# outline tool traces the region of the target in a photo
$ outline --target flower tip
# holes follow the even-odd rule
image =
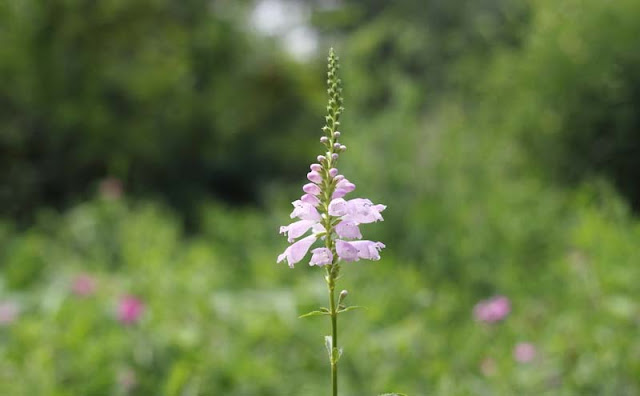
[[[312,171],[319,172],[323,169],[321,165],[319,164],[315,163],[310,165],[310,170]]]

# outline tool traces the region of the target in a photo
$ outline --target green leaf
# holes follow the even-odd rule
[[[322,310],[313,311],[309,312],[298,317],[301,318],[303,318],[308,317],[322,315],[329,315],[329,314],[328,310],[324,309],[320,309]]]
[[[349,306],[338,310],[337,313],[341,313],[356,309],[366,309],[366,307],[360,306]]]

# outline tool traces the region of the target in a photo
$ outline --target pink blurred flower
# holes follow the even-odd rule
[[[19,314],[19,309],[18,305],[14,302],[10,301],[4,301],[0,303],[0,326],[7,325],[13,323],[17,318]]]
[[[71,288],[74,294],[84,297],[92,295],[95,291],[96,287],[96,283],[95,279],[91,276],[86,274],[82,274],[77,276],[73,280],[72,286]]]
[[[132,324],[138,321],[144,310],[144,304],[137,298],[133,296],[126,296],[120,299],[117,313],[118,319],[121,323],[126,324]]]
[[[115,200],[119,199],[122,196],[123,190],[122,182],[118,179],[114,177],[107,177],[100,182],[99,186],[99,190],[100,196],[106,199]]]
[[[497,296],[490,299],[478,302],[474,308],[473,313],[476,320],[489,323],[493,323],[504,319],[511,311],[511,307],[509,299],[504,296]]]
[[[513,355],[516,361],[520,363],[528,363],[532,361],[536,357],[537,353],[535,346],[533,344],[526,342],[521,342],[516,345],[513,352]]]

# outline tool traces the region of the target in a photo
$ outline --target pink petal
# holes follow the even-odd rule
[[[316,171],[312,171],[307,174],[307,179],[312,182],[314,183],[318,183],[322,182],[322,175]]]
[[[320,266],[331,264],[333,260],[333,255],[331,251],[327,248],[317,248],[312,251],[312,257],[310,261],[309,265],[313,265]]]
[[[280,233],[288,233],[288,242],[293,242],[297,238],[301,236],[307,232],[313,225],[318,222],[314,220],[300,220],[287,226],[281,228]]]
[[[319,195],[321,192],[321,190],[316,184],[312,183],[308,183],[303,186],[303,191],[306,193],[314,195]]]
[[[361,239],[362,236],[357,224],[355,222],[344,220],[337,224],[335,228],[337,235],[342,238],[355,239]]]
[[[374,205],[369,199],[356,198],[348,201],[348,214],[351,220],[355,221],[356,223],[363,224],[372,223],[377,221],[384,220],[380,214],[380,210],[384,210],[385,206],[383,205]]]
[[[313,234],[309,236],[301,239],[288,247],[282,254],[278,256],[278,263],[286,259],[290,268],[294,268],[294,264],[302,260],[306,254],[313,243],[317,240],[317,236]]]
[[[348,207],[347,203],[344,199],[340,198],[336,198],[331,201],[329,205],[328,210],[329,215],[334,216],[342,216],[347,214],[348,212]]]
[[[337,239],[336,242],[336,251],[339,257],[343,260],[347,262],[356,261],[358,260],[358,250],[349,242],[344,241]]]
[[[305,203],[307,203],[313,205],[314,207],[318,205],[319,205],[320,201],[316,196],[309,194],[304,194],[301,198],[300,200]]]
[[[343,197],[349,192],[343,189],[336,189],[332,195],[332,199],[338,199]]]
[[[290,215],[291,219],[297,217],[303,220],[313,220],[320,221],[321,217],[317,210],[312,204],[305,202],[301,200],[297,200],[291,203],[294,207],[294,209]]]
[[[384,243],[365,240],[366,241],[354,241],[350,242],[352,246],[357,249],[357,254],[359,258],[371,260],[376,261],[380,259],[379,251],[385,247]]]
[[[336,185],[336,189],[338,189],[345,190],[347,193],[352,192],[356,188],[355,184],[354,184],[350,182],[346,179],[341,179]]]

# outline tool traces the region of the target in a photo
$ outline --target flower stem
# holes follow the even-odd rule
[[[338,314],[337,309],[337,305],[335,299],[335,282],[334,271],[330,269],[328,282],[330,299],[330,311],[332,334],[331,332],[332,341],[331,346],[332,346],[330,355],[331,369],[332,395],[337,396],[338,394],[338,379],[337,375],[338,351],[338,337],[337,318]]]

